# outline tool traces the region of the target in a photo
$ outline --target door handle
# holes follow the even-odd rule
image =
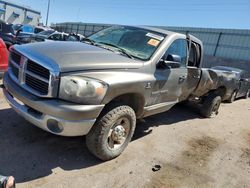
[[[181,79],[186,79],[188,77],[185,75],[178,77]]]
[[[185,81],[187,77],[186,75],[182,75],[184,76],[180,76],[179,79],[179,83],[181,83]]]
[[[198,79],[201,77],[198,75],[194,75],[193,78]]]

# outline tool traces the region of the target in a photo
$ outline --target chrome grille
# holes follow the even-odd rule
[[[9,73],[13,80],[18,83],[22,87],[32,93],[38,96],[45,97],[51,97],[56,96],[59,80],[57,76],[46,67],[30,59],[29,59],[13,50],[12,49],[10,53],[9,68]]]
[[[27,70],[44,78],[48,80],[49,80],[50,76],[50,74],[49,70],[38,64],[30,60],[28,60],[27,65]]]
[[[48,83],[43,81],[31,76],[28,74],[26,74],[26,78],[25,79],[26,85],[37,91],[43,95],[47,95],[48,93]]]
[[[11,57],[12,61],[13,61],[18,65],[20,65],[21,57],[22,56],[16,53],[11,53]]]
[[[13,63],[10,63],[9,67],[10,67],[13,73],[13,75],[16,76],[14,77],[18,79],[19,70],[17,65],[16,67]]]

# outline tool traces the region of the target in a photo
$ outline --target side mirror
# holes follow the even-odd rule
[[[177,55],[169,54],[168,54],[167,58],[162,57],[164,58],[160,60],[157,66],[159,68],[180,68],[181,66],[181,57]]]
[[[166,61],[176,62],[177,63],[181,63],[181,57],[179,55],[169,54],[168,55],[166,59]]]

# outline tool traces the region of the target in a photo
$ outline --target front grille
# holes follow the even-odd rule
[[[18,79],[18,77],[19,71],[17,67],[16,67],[11,63],[10,62],[9,67],[10,67],[12,71],[14,76]]]
[[[11,57],[12,61],[13,61],[18,65],[20,65],[21,57],[22,56],[16,53],[11,53]]]
[[[42,94],[42,95],[46,95],[48,92],[48,83],[45,82],[29,75],[27,74],[26,73],[26,77],[25,79],[26,85]]]
[[[27,70],[44,78],[48,80],[49,80],[50,76],[50,74],[49,70],[38,64],[30,60],[28,60],[27,65]]]
[[[23,87],[23,88],[36,95],[45,97],[49,97],[53,96],[52,89],[55,89],[50,87],[51,81],[52,83],[51,76],[49,69],[48,69],[41,65],[21,55],[20,55],[13,50],[11,50],[10,55],[9,68],[10,66],[10,74],[15,81]],[[54,86],[58,87],[56,86],[54,82]]]

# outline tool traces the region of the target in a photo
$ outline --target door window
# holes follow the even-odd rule
[[[168,60],[169,55],[176,55],[180,57],[181,59],[181,67],[186,66],[187,59],[187,55],[188,45],[186,40],[184,39],[178,39],[173,42],[165,53],[164,58],[164,60]]]

